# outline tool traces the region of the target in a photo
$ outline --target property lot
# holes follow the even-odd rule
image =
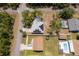
[[[73,17],[74,12],[73,9],[69,8],[63,9],[61,13],[60,10],[52,10],[52,8],[38,8],[40,9],[35,9],[37,10],[36,14],[39,14],[39,15],[32,19],[29,18],[33,16],[31,16],[26,18],[25,20],[29,20],[27,19],[32,20],[34,21],[32,22],[29,21],[29,22],[24,21],[26,22],[27,25],[27,23],[31,24],[32,23],[32,25],[30,25],[31,29],[31,31],[30,30],[26,30],[25,28],[26,33],[27,33],[26,37],[24,39],[23,37],[22,44],[26,45],[23,47],[25,47],[24,50],[21,50],[20,55],[25,56],[53,56],[66,55],[65,53],[63,53],[67,47],[67,44],[66,43],[60,44],[61,45],[63,45],[63,50],[61,47],[61,51],[59,49],[60,46],[59,46],[59,41],[63,40],[62,41],[77,40],[78,27],[74,24],[76,23],[77,25],[79,24],[74,21],[75,20],[79,21],[77,20],[79,19],[74,19],[75,18],[77,17],[75,15],[74,18]],[[68,9],[71,13],[64,16],[63,15],[68,12]],[[31,48],[32,49],[28,49],[29,45]],[[42,12],[41,16],[38,11],[40,11],[41,14]],[[26,17],[27,14],[24,14],[26,15],[22,17]],[[62,53],[63,54],[58,53],[60,52],[62,51]],[[43,39],[43,42],[40,40]],[[62,25],[61,23],[60,21],[62,21]],[[42,24],[42,28],[40,27]],[[30,32],[31,33],[28,33],[26,32]],[[76,33],[73,32],[76,31]],[[67,54],[67,56],[68,55],[70,54]],[[28,27],[24,27],[26,28]],[[39,16],[40,15],[40,18]],[[74,22],[71,22],[72,21]],[[74,28],[75,27],[77,28]],[[69,49],[69,46],[68,47]],[[65,49],[64,48],[65,46]]]
[[[38,56],[50,56],[54,55],[55,56],[59,55],[57,42],[58,42],[57,38],[55,37],[49,37],[47,41],[46,38],[46,36],[39,36],[44,38],[44,48],[43,52],[35,52],[31,50],[25,50],[21,51],[21,55],[24,56],[35,56],[33,55]],[[28,41],[30,42],[32,40],[30,39],[38,36],[36,36],[30,36]]]

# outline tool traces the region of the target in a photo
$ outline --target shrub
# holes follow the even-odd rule
[[[26,37],[27,36],[26,32],[23,32],[23,37]]]
[[[69,8],[64,8],[59,14],[60,17],[64,19],[68,19],[73,17],[74,11],[73,9]]]
[[[20,3],[0,3],[0,7],[3,7],[3,9],[11,8],[15,10],[18,8]]]
[[[77,35],[77,40],[79,40],[79,35]]]
[[[69,7],[70,4],[64,3],[30,3],[25,5],[29,6],[27,7],[36,8],[42,8],[49,7],[53,7],[55,9],[62,9],[66,7]]]

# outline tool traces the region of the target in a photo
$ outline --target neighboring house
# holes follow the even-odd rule
[[[59,33],[59,37],[60,41],[62,39],[67,39],[68,35],[70,35],[69,32],[68,28],[68,24],[67,20],[61,19],[61,28]]]
[[[69,40],[67,41],[59,41],[59,52],[61,53],[62,51],[62,54],[67,54],[70,55],[68,54],[73,55],[79,56],[79,40]]]
[[[44,41],[42,37],[38,37],[34,39],[33,38],[32,44],[33,50],[36,51],[43,51],[44,49]]]
[[[79,56],[79,40],[73,40],[73,45],[74,51],[74,55]]]
[[[79,32],[79,20],[77,19],[69,19],[68,22],[69,27],[69,31],[74,32]]]

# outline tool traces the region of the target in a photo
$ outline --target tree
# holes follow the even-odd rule
[[[43,14],[39,11],[35,10],[35,11],[31,13],[35,16],[33,17],[40,16]]]
[[[56,18],[54,19],[53,20],[51,24],[51,28],[54,33],[55,31],[58,37],[59,40],[59,33],[61,26],[60,20]]]
[[[8,7],[9,7],[15,10],[19,7],[19,3],[8,3]]]
[[[16,10],[19,6],[20,3],[0,3],[0,7],[2,7],[4,9],[12,8],[12,9]]]
[[[70,4],[66,3],[30,3],[26,4],[28,7],[35,8],[42,8],[49,7],[53,7],[53,9],[62,9],[70,6]]]
[[[77,38],[78,41],[79,39],[79,35],[78,34],[76,38]]]
[[[12,29],[13,27],[13,23],[14,25],[13,20],[14,20],[13,17],[8,14],[9,13],[4,12],[0,12],[0,55],[3,56],[10,55],[10,49],[11,41],[13,38],[12,39],[13,35],[13,31]]]
[[[64,19],[69,19],[73,17],[74,11],[73,9],[69,8],[64,8],[59,14],[60,17]]]
[[[22,14],[24,20],[23,21],[25,26],[24,27],[30,28],[31,24],[31,22],[32,22],[34,17],[31,13],[30,11],[24,11]]]
[[[23,19],[24,27],[30,28],[35,17],[37,16],[41,16],[43,14],[39,11],[36,10],[32,12],[28,11],[24,11],[22,14],[24,21]]]
[[[58,19],[54,19],[52,22],[51,27],[53,31],[60,31],[58,30],[62,27],[60,27],[61,23],[60,25],[60,20]]]
[[[54,9],[62,9],[70,6],[70,4],[64,3],[53,3],[52,5]]]

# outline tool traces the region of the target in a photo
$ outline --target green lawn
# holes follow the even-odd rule
[[[55,37],[49,37],[49,40],[46,40],[45,38],[47,37],[42,36],[44,37],[44,50],[43,52],[36,52],[29,50],[21,51],[21,55],[24,56],[58,56],[59,55],[58,52],[58,47],[57,43],[58,45],[57,38]],[[29,38],[31,38],[30,36]]]
[[[29,50],[24,50],[26,51],[21,51],[21,55],[24,56],[43,56],[44,54],[44,52],[36,52]]]
[[[72,40],[76,40],[77,34],[78,33],[71,33],[71,36]]]
[[[52,56],[50,55],[57,56],[58,54],[58,47],[57,43],[58,45],[57,38],[55,37],[49,37],[49,40],[45,40],[45,55],[47,55]]]

